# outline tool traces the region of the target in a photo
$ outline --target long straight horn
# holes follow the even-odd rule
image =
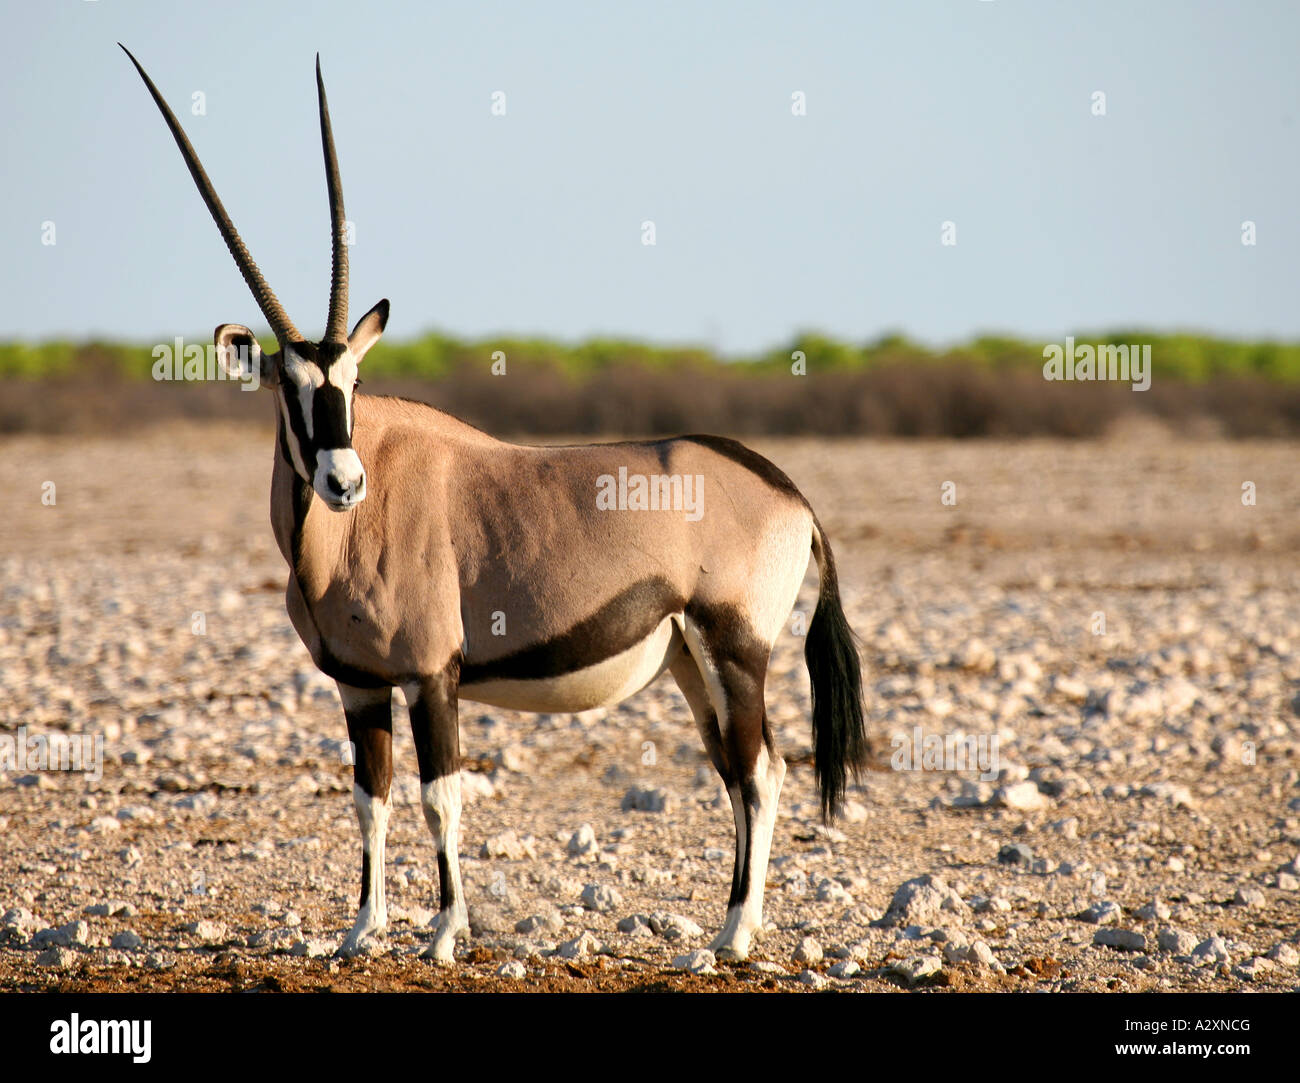
[[[342,342],[347,341],[348,297],[348,257],[345,239],[345,215],[340,174],[318,54],[316,61],[320,124],[331,216],[332,264],[332,278],[325,341]]]
[[[241,239],[179,122],[142,66],[124,45],[119,44],[136,68],[161,112],[184,158],[193,179],[246,283],[280,343],[303,340],[259,270]]]

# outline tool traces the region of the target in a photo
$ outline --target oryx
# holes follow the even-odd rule
[[[743,959],[762,920],[762,899],[778,797],[786,769],[765,719],[764,686],[769,655],[791,612],[812,556],[819,563],[820,595],[806,637],[816,769],[824,815],[832,817],[866,753],[859,660],[842,606],[830,546],[810,506],[784,472],[737,442],[708,435],[563,448],[506,444],[423,403],[355,394],[359,364],[386,327],[389,304],[380,300],[347,334],[348,278],[343,197],[319,60],[315,67],[332,227],[332,279],[325,336],[311,343],[298,332],[249,255],[175,116],[143,69],[131,57],[173,134],[197,187],[278,342],[277,352],[265,355],[248,327],[223,323],[215,332],[218,353],[232,366],[241,353],[275,394],[278,420],[270,505],[273,531],[289,569],[286,602],[289,617],[318,667],[337,682],[355,755],[354,798],[363,844],[360,912],[340,951],[351,952],[386,925],[384,847],[390,807],[392,691],[403,687],[416,746],[424,814],[437,846],[442,901],[431,957],[451,962],[455,939],[468,930],[457,856],[460,797],[458,699],[535,712],[575,712],[621,702],[670,669],[692,711],[704,744],[730,795],[738,839],[727,917],[713,947],[721,956]],[[691,481],[692,508],[677,507],[685,478]]]

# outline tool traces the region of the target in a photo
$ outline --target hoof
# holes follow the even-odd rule
[[[733,914],[720,933],[710,944],[710,949],[719,961],[742,962],[748,958],[753,932],[740,921],[738,915]]]
[[[350,958],[362,955],[378,954],[383,950],[377,939],[385,934],[385,923],[372,921],[355,925],[346,937],[336,953],[337,958]]]
[[[435,942],[420,953],[420,958],[430,960],[440,965],[453,965],[455,961],[452,943],[443,944]]]
[[[738,963],[746,961],[748,957],[748,948],[716,943],[711,949],[714,953],[716,959],[721,962],[727,962]]]
[[[467,918],[463,911],[442,911],[437,918],[437,930],[432,944],[420,954],[420,958],[430,959],[440,964],[452,964],[454,960],[454,944],[456,939],[470,936],[470,930]]]
[[[381,954],[383,949],[374,937],[368,935],[355,939],[349,936],[335,953],[336,958],[348,959],[363,956],[369,956]]]

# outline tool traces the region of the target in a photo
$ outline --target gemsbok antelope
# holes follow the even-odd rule
[[[278,342],[277,352],[265,355],[249,327],[224,323],[215,330],[217,353],[233,373],[250,362],[276,397],[277,422],[270,512],[275,539],[289,567],[285,606],[316,665],[337,683],[355,756],[353,793],[363,847],[359,915],[339,951],[349,955],[386,926],[384,847],[390,809],[392,692],[403,688],[416,747],[424,814],[437,846],[441,908],[429,957],[447,963],[469,924],[456,853],[461,811],[458,700],[534,712],[575,712],[623,701],[669,669],[690,707],[705,747],[729,794],[738,838],[726,922],[712,946],[721,958],[744,959],[762,919],[762,900],[778,798],[786,769],[767,722],[763,692],[769,656],[792,610],[812,555],[820,570],[820,592],[804,645],[812,693],[812,732],[823,817],[833,817],[867,753],[858,653],[843,610],[830,545],[808,502],[780,469],[734,440],[705,435],[584,446],[536,447],[502,442],[430,406],[396,398],[355,394],[359,364],[384,331],[390,304],[382,299],[348,331],[348,255],[340,175],[319,61],[315,73],[332,232],[332,278],[325,335],[314,344],[299,333],[256,266],[174,114],[140,64],[127,52],[164,117],[209,211]],[[680,507],[683,479],[694,484],[693,511]]]

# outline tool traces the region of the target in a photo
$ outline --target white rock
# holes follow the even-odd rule
[[[845,979],[853,977],[861,972],[861,968],[859,964],[852,959],[844,959],[828,967],[828,973],[831,977]]]
[[[592,824],[584,823],[570,838],[567,844],[567,852],[574,856],[588,856],[598,854],[600,849]]]
[[[786,969],[779,964],[771,961],[763,960],[754,960],[748,963],[748,969],[754,972],[773,976],[784,977],[788,976]]]
[[[78,920],[67,924],[61,927],[62,941],[66,946],[77,947],[89,947],[90,927],[87,922]]]
[[[1166,780],[1142,786],[1139,792],[1142,796],[1156,797],[1167,802],[1172,806],[1192,808],[1196,806],[1189,789],[1185,786],[1179,786]]]
[[[1130,930],[1119,928],[1101,928],[1094,935],[1093,941],[1094,945],[1111,947],[1123,950],[1140,951],[1146,951],[1146,941],[1143,934]]]
[[[1145,921],[1166,920],[1171,916],[1171,909],[1164,901],[1157,898],[1139,908],[1137,915],[1140,919]]]
[[[639,811],[659,813],[670,813],[675,811],[678,803],[675,797],[661,787],[651,787],[633,786],[627,790],[621,804],[622,811]]]
[[[60,934],[57,927],[48,927],[38,930],[31,938],[31,946],[36,949],[42,949],[59,944]]]
[[[44,967],[56,969],[66,969],[75,962],[76,954],[64,946],[55,946],[38,954],[36,958],[37,965]]]
[[[669,941],[676,941],[696,938],[704,935],[703,929],[691,919],[682,915],[658,910],[650,915],[648,919],[651,931]]]
[[[8,909],[0,919],[0,939],[25,940],[37,934],[42,924],[28,909],[21,907]]]
[[[940,877],[927,874],[905,882],[896,891],[884,916],[871,924],[882,927],[906,926],[914,924],[927,925],[939,924],[943,915],[969,915],[969,909],[958,893]]]
[[[698,949],[689,953],[674,957],[671,964],[674,969],[683,970],[693,974],[704,975],[717,973],[715,967],[716,959],[712,951],[705,949]]]
[[[1234,904],[1250,908],[1263,906],[1266,901],[1265,893],[1259,888],[1252,885],[1245,885],[1237,889],[1233,900]]]
[[[1091,906],[1079,915],[1079,919],[1090,924],[1105,925],[1114,923],[1119,920],[1123,912],[1121,907],[1113,901],[1105,900]]]
[[[200,920],[186,925],[186,931],[192,934],[201,943],[210,944],[224,942],[227,935],[227,927],[223,922],[208,920]]]
[[[943,949],[943,958],[950,963],[966,963],[976,967],[990,970],[1000,973],[1005,973],[1005,969],[997,960],[988,944],[981,939],[969,944],[962,942],[946,942]]]
[[[320,940],[297,940],[288,948],[291,956],[311,958],[321,958],[331,956],[336,949],[334,944],[328,941]]]
[[[1162,928],[1157,935],[1157,942],[1160,949],[1178,955],[1191,955],[1197,944],[1196,938],[1190,933],[1183,930],[1171,928]]]
[[[892,963],[889,967],[890,971],[904,978],[909,985],[913,985],[939,972],[942,968],[941,960],[932,954],[912,957]]]
[[[174,808],[191,811],[202,814],[210,814],[216,810],[219,802],[214,794],[205,791],[186,795],[176,800]]]
[[[281,927],[261,930],[248,937],[247,946],[253,948],[270,948],[274,950],[288,950],[299,938],[293,929]],[[363,944],[371,942],[372,938],[366,938]]]
[[[955,808],[970,808],[983,806],[992,801],[993,788],[988,782],[969,780],[962,780],[959,795],[952,798],[950,804]]]
[[[1197,965],[1202,965],[1231,962],[1231,951],[1225,940],[1219,937],[1211,937],[1198,944],[1191,954]]]
[[[975,913],[1002,913],[1009,912],[1012,908],[1010,901],[1000,896],[989,898],[978,896],[971,899],[970,904]]]
[[[522,860],[526,858],[536,858],[535,841],[531,836],[521,839],[514,830],[507,830],[485,840],[480,851],[480,858],[505,858],[509,860]]]
[[[1049,829],[1065,838],[1070,840],[1077,839],[1078,833],[1079,822],[1078,818],[1074,816],[1051,822],[1048,826]]]
[[[523,980],[527,975],[527,969],[524,963],[518,960],[509,960],[496,969],[496,976],[516,980]]]
[[[809,965],[815,965],[823,960],[823,949],[817,940],[812,937],[804,937],[797,945],[792,956],[794,961]]]
[[[501,748],[493,757],[493,761],[500,767],[509,772],[516,773],[525,773],[532,768],[534,760],[534,755],[532,750],[516,743],[512,743]]]
[[[527,935],[534,935],[540,933],[559,933],[563,928],[564,923],[563,918],[558,912],[553,910],[546,913],[533,915],[516,923],[514,931]]]
[[[1025,811],[1031,811],[1046,808],[1050,803],[1048,798],[1042,794],[1035,782],[1027,780],[1000,787],[995,792],[992,799],[992,804],[999,807]]]
[[[641,937],[652,937],[654,933],[648,916],[643,914],[634,914],[620,920],[617,925],[618,930],[625,934]]]
[[[829,983],[827,979],[815,971],[809,969],[805,969],[799,973],[797,980],[802,984],[807,985],[816,990],[825,989]]]
[[[583,905],[589,910],[607,914],[623,906],[623,898],[616,888],[608,885],[598,884],[589,884],[584,889],[581,897]]]
[[[997,960],[990,946],[984,940],[977,940],[967,948],[968,961],[977,966],[1003,973],[1005,969]]]
[[[129,951],[137,950],[143,946],[143,939],[133,931],[125,930],[113,935],[110,945],[113,949]]]
[[[580,959],[600,951],[601,945],[595,936],[589,931],[584,931],[580,936],[561,943],[555,953],[565,959]]]
[[[91,905],[86,907],[83,912],[90,916],[106,917],[124,913],[129,909],[134,913],[134,908],[123,900],[111,900],[105,903]]]
[[[1055,691],[1069,702],[1076,703],[1082,703],[1087,700],[1089,690],[1086,682],[1069,677],[1058,675],[1053,678],[1053,686]]]
[[[1245,963],[1234,967],[1232,971],[1233,975],[1245,981],[1254,981],[1272,971],[1275,965],[1270,959],[1262,957],[1256,957]]]
[[[841,906],[852,906],[854,902],[853,897],[843,885],[833,878],[825,878],[819,882],[816,892],[816,901],[821,902],[828,902]]]
[[[1268,958],[1284,966],[1295,966],[1300,964],[1300,952],[1291,943],[1281,942],[1274,946],[1267,954]]]

